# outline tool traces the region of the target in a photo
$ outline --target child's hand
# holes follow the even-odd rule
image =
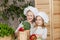
[[[24,31],[24,28],[22,27],[18,29],[20,30],[18,31]]]
[[[33,34],[30,36],[30,40],[36,40],[37,38],[35,34]]]
[[[35,35],[37,36],[37,40],[42,40],[42,35],[40,34]]]

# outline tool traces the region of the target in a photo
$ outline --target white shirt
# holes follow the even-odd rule
[[[19,28],[23,27],[22,23],[21,22],[15,32],[16,34],[18,32]]]
[[[23,26],[22,22],[21,22],[15,32],[16,33],[19,29],[19,28],[23,27]],[[31,28],[29,29],[33,29],[34,25],[34,24],[35,23],[31,24]],[[31,30],[30,34],[32,32]],[[27,21],[27,20],[26,19],[26,21]]]
[[[36,30],[36,28],[31,29],[32,32],[31,35],[33,34],[37,34],[40,35],[41,33],[42,37],[43,40],[47,38],[47,28],[43,28],[39,26]]]

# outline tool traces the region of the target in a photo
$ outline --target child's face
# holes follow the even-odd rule
[[[43,22],[43,19],[39,16],[37,16],[35,22],[38,26],[42,26]]]
[[[28,21],[32,22],[33,18],[34,20],[34,16],[33,12],[29,11],[27,14],[27,16],[26,16]]]

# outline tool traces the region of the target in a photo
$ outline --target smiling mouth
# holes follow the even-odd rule
[[[33,18],[28,18],[31,19]]]

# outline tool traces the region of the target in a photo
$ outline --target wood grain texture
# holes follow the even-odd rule
[[[55,34],[53,36],[54,40],[60,40],[60,0],[53,0],[53,10],[54,8],[53,12],[54,10],[53,17],[53,22],[54,30],[53,34]]]
[[[53,39],[52,40],[54,39],[54,40],[60,40],[60,0],[52,0],[53,1],[53,8],[52,8],[53,9],[53,13],[50,12],[50,5],[49,5],[49,0],[35,0],[35,6],[39,11],[43,11],[46,12],[48,15],[50,20],[49,23],[46,26],[48,30],[48,37],[47,37],[47,40],[51,40],[51,38],[50,37],[53,37]],[[51,15],[50,14],[52,14],[53,17],[51,17]],[[53,33],[50,35],[51,32]],[[49,24],[52,23],[52,25]],[[51,19],[51,18],[53,18]],[[50,29],[50,28],[52,28]],[[53,30],[51,31],[51,30]],[[51,17],[51,18],[50,17]],[[53,25],[53,26],[52,25]],[[50,27],[51,26],[51,27]]]

